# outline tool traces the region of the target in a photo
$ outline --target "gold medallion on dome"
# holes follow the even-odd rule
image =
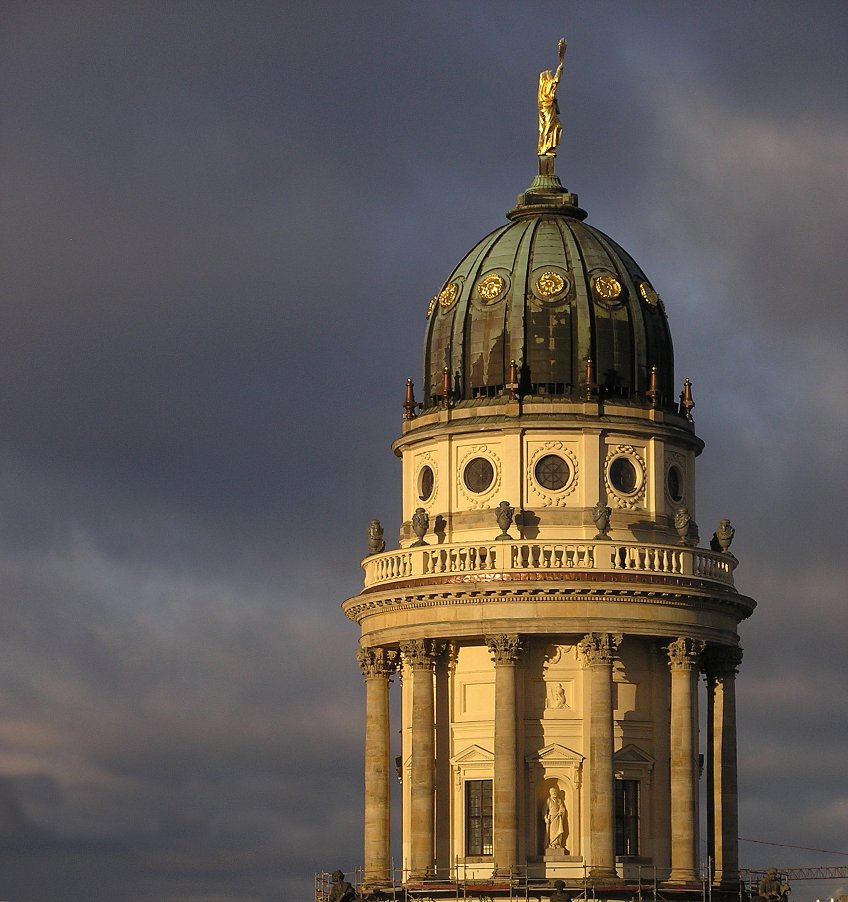
[[[611,301],[615,300],[621,295],[622,287],[618,279],[610,273],[604,273],[595,276],[592,281],[593,288],[599,299],[606,301]]]
[[[426,315],[426,318],[429,319],[433,312],[439,300],[438,295],[431,298],[429,303]]]
[[[639,286],[639,293],[646,302],[652,306],[656,306],[658,302],[658,295],[648,282],[642,282]]]
[[[561,293],[565,287],[565,281],[560,273],[550,270],[546,270],[537,279],[535,285],[535,289],[538,296],[546,299],[555,297]]]
[[[491,302],[498,298],[503,292],[505,285],[505,281],[501,276],[496,273],[490,273],[477,282],[477,291],[481,299],[485,302]]]
[[[437,297],[439,305],[444,309],[450,308],[455,302],[457,298],[459,290],[459,285],[455,282],[448,282]]]

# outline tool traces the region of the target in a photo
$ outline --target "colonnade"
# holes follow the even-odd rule
[[[742,649],[726,646],[706,646],[700,641],[683,635],[667,643],[671,705],[669,743],[671,884],[687,884],[699,879],[698,844],[698,788],[699,780],[697,680],[702,669],[706,677],[708,692],[707,766],[708,850],[714,866],[713,882],[722,888],[738,885],[738,827],[736,757],[735,676]],[[390,882],[390,809],[391,761],[388,692],[389,679],[403,661],[412,680],[409,879],[420,879],[433,874],[435,855],[436,730],[433,685],[434,665],[444,646],[426,638],[400,642],[400,649],[374,647],[358,651],[366,689],[364,884],[378,885]],[[588,839],[590,874],[593,880],[615,879],[614,753],[613,664],[622,636],[596,632],[582,638],[576,646],[589,680],[589,708],[584,732],[588,739],[590,785]],[[495,673],[494,771],[493,776],[493,873],[506,875],[518,867],[519,790],[522,770],[518,760],[519,734],[516,669],[524,653],[519,635],[499,635],[486,638]]]

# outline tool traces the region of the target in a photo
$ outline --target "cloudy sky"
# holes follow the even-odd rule
[[[741,836],[843,855],[742,842],[743,865],[848,864],[848,629],[845,444],[848,437],[848,313],[845,266],[848,229],[848,6],[841,2],[623,3],[586,2],[135,3],[27,1],[0,5],[0,898],[25,902],[187,902],[307,900],[314,871],[361,862],[362,683],[353,656],[357,633],[338,605],[359,589],[367,520],[378,516],[393,537],[399,525],[399,466],[388,445],[399,434],[403,381],[420,376],[425,306],[465,250],[496,226],[535,173],[535,78],[553,63],[560,33],[570,41],[560,99],[566,129],[557,169],[596,225],[630,250],[667,302],[680,380],[693,379],[697,430],[708,445],[699,465],[699,522],[704,536],[726,515],[736,525],[737,585],[760,605],[741,631],[746,653],[739,679]],[[837,891],[839,884],[797,883],[800,902]]]

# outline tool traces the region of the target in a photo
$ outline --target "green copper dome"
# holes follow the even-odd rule
[[[586,215],[577,205],[577,197],[564,190],[556,175],[538,177],[508,216],[511,221],[486,236],[462,258],[429,306],[424,358],[424,408],[443,402],[447,370],[451,404],[509,397],[510,375],[517,376],[518,396],[554,397],[581,402],[590,396],[643,407],[650,407],[651,371],[656,367],[656,406],[674,410],[673,348],[664,308],[648,278],[630,256],[608,236],[584,222]]]

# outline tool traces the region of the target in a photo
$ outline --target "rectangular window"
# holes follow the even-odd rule
[[[633,780],[615,779],[615,856],[639,856],[639,781]]]
[[[493,854],[492,812],[493,780],[472,780],[465,783],[466,791],[466,856],[489,856]]]

